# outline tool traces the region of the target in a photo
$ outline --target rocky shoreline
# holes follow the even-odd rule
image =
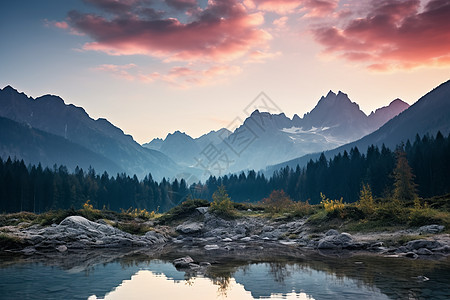
[[[83,251],[95,249],[106,249],[144,248],[158,245],[182,250],[186,252],[205,252],[212,255],[233,254],[255,251],[265,252],[298,251],[337,253],[371,253],[377,255],[400,257],[419,258],[442,257],[450,254],[450,235],[442,233],[444,226],[430,225],[411,230],[365,234],[359,233],[351,234],[331,229],[322,233],[314,233],[304,218],[288,222],[281,220],[253,217],[249,217],[227,220],[208,212],[208,207],[199,207],[193,215],[180,224],[169,226],[148,221],[148,225],[153,229],[142,235],[133,235],[120,230],[110,225],[104,220],[90,221],[80,216],[69,216],[60,223],[45,227],[38,225],[27,226],[23,224],[2,227],[0,232],[21,240],[21,248],[3,250],[10,253],[20,253],[26,255],[37,255],[45,253],[59,253],[67,255],[75,251]],[[192,262],[185,262],[185,266],[206,267]],[[404,244],[390,245],[389,241],[398,241],[405,240]]]

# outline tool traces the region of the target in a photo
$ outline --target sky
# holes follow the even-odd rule
[[[150,0],[44,0],[34,1],[2,1],[0,13],[0,88],[9,85],[33,97],[49,94],[59,95],[68,103],[83,107],[93,119],[105,118],[142,143],[178,130],[195,137],[225,127],[230,129],[251,113],[247,107],[265,107],[257,96],[264,92],[277,112],[282,111],[289,117],[309,112],[329,90],[345,92],[367,114],[397,98],[412,104],[429,91],[450,78],[450,0]]]

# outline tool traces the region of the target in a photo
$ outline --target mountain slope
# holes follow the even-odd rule
[[[439,131],[444,135],[450,134],[450,80],[434,89],[419,99],[419,100],[397,116],[393,118],[374,132],[356,141],[325,152],[326,157],[331,157],[344,150],[348,151],[352,148],[357,146],[360,151],[365,151],[369,145],[374,145],[380,146],[384,145],[391,148],[402,142],[409,140],[413,141],[416,135],[422,136],[428,133],[434,135]],[[271,173],[274,171],[286,166],[294,167],[297,165],[304,166],[311,159],[317,159],[321,153],[314,153],[275,165],[271,166],[267,168],[267,173]]]
[[[181,165],[203,167],[207,174],[212,174],[217,176],[248,169],[262,169],[269,165],[281,162],[310,153],[332,149],[357,139],[379,128],[380,124],[410,106],[401,100],[395,100],[388,106],[378,110],[369,117],[362,112],[357,104],[351,101],[346,94],[340,92],[336,94],[331,91],[326,96],[321,98],[315,108],[301,119],[297,114],[291,119],[284,114],[272,114],[256,110],[232,133],[223,129],[216,132],[211,132],[197,139],[193,139],[187,135],[177,132],[170,134],[164,139],[155,139],[143,146],[162,151]]]
[[[73,170],[77,166],[86,170],[91,166],[96,170],[106,170],[109,174],[114,175],[119,172],[125,171],[110,160],[83,147],[58,136],[36,129],[24,124],[20,124],[12,120],[0,117],[0,156],[4,159],[17,157],[24,160],[26,164],[36,164],[40,163],[44,166],[52,167],[55,164],[60,165],[64,165]]]
[[[71,105],[66,105],[60,97],[50,95],[46,95],[35,99],[28,97],[23,93],[19,93],[8,85],[0,93],[0,116],[19,122],[64,138],[104,157],[118,165],[129,174],[137,174],[140,178],[151,172],[155,179],[164,176],[172,176],[180,171],[179,166],[166,156],[156,151],[149,151],[136,143],[130,135],[125,135],[122,130],[113,125],[105,119],[93,120],[82,108]]]

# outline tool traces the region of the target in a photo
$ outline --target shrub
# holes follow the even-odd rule
[[[391,201],[380,204],[377,208],[372,216],[372,218],[385,221],[387,225],[393,225],[406,224],[407,220],[407,209],[401,205],[399,201],[395,199],[387,199]]]
[[[363,184],[361,189],[360,194],[358,205],[362,212],[367,215],[371,215],[375,210],[375,205],[371,189],[369,185]]]
[[[49,211],[41,214],[36,218],[35,222],[36,222],[43,226],[46,226],[54,224],[58,224],[67,217],[75,215],[80,215],[73,209],[68,209],[70,210],[65,210]]]
[[[234,217],[236,214],[233,204],[231,200],[226,191],[225,187],[223,185],[218,187],[218,188],[214,193],[212,197],[213,197],[213,201],[210,206],[211,211],[221,216],[231,218],[229,217]]]
[[[308,201],[304,202],[298,201],[300,202],[293,202],[290,207],[291,213],[293,217],[302,217],[310,215],[314,213],[315,209],[312,205],[310,205]]]
[[[408,224],[411,226],[418,226],[416,227],[433,224],[438,224],[443,225],[447,227],[450,225],[450,218],[448,214],[439,211],[428,207],[418,209],[416,208],[410,210],[410,213],[408,219]]]
[[[83,204],[83,208],[79,211],[79,214],[89,220],[94,221],[98,219],[102,218],[102,214],[100,210],[94,208],[92,204],[90,204],[90,200],[88,200]]]
[[[276,190],[272,191],[268,198],[263,198],[262,203],[266,208],[267,211],[271,213],[286,211],[292,206],[293,202],[289,197],[283,190]]]
[[[320,193],[322,200],[320,203],[322,204],[326,212],[329,213],[341,212],[343,209],[345,205],[343,202],[343,200],[342,196],[340,200],[331,200],[326,197],[323,193]]]
[[[130,208],[129,209],[125,211],[122,208],[121,213],[121,215],[125,215],[129,216],[133,218],[138,218],[142,219],[147,220],[154,218],[156,215],[155,211],[148,212],[146,209],[142,209],[134,208],[136,209]]]
[[[175,220],[179,220],[187,217],[191,215],[196,212],[196,208],[201,207],[206,207],[211,205],[207,200],[201,199],[195,199],[187,198],[189,199],[183,202],[179,205],[171,209],[160,217],[159,216],[158,220],[161,224],[165,224],[171,222]]]
[[[0,249],[12,249],[23,248],[25,244],[26,245],[25,241],[20,238],[16,236],[10,235],[6,233],[0,233]]]
[[[361,210],[358,206],[350,205],[345,205],[341,211],[340,213],[340,217],[344,219],[359,220],[363,219],[365,218],[365,214],[362,209]]]
[[[144,223],[141,223],[134,221],[131,222],[123,222],[117,223],[117,228],[125,232],[132,234],[139,235],[143,235],[150,230],[153,228],[149,226]]]

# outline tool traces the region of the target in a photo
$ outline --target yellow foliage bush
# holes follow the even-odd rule
[[[155,217],[156,215],[155,211],[148,212],[146,209],[142,209],[134,208],[136,209],[130,208],[126,211],[122,210],[123,215],[124,214],[130,216],[134,218],[150,219]]]
[[[345,206],[345,204],[343,203],[343,199],[342,196],[340,200],[331,200],[326,197],[323,193],[320,193],[322,200],[320,203],[322,204],[326,212],[342,211],[342,210]]]
[[[93,206],[94,205],[90,204],[90,200],[88,200],[83,204],[83,208],[84,210],[88,210],[90,211],[94,210]]]
[[[368,215],[372,214],[375,210],[375,205],[373,197],[370,186],[365,184],[363,184],[360,193],[359,203],[358,201],[357,207],[361,209],[364,213]]]

